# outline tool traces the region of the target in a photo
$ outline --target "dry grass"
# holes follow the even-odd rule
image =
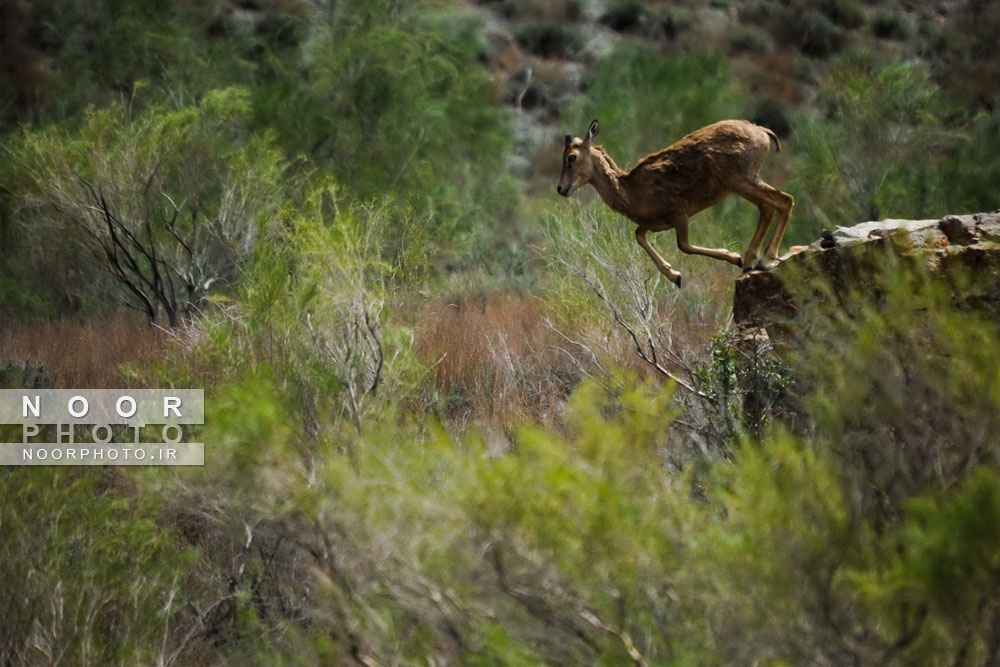
[[[422,358],[433,366],[433,384],[443,406],[446,418],[464,423],[473,418],[504,421],[512,417],[527,416],[544,419],[562,400],[579,380],[580,374],[572,362],[554,347],[557,337],[547,324],[541,302],[530,296],[502,292],[482,295],[463,294],[425,305],[418,314],[416,333],[417,350]]]
[[[149,366],[165,353],[172,339],[164,332],[148,326],[143,319],[124,315],[83,321],[67,317],[47,322],[7,322],[0,326],[0,368],[10,362],[21,368],[27,362],[29,366],[41,370],[45,376],[54,376],[56,388],[116,388],[129,386],[129,378],[121,372],[121,365],[127,363],[141,368]]]
[[[461,293],[423,305],[416,314],[416,349],[422,360],[434,368],[430,390],[436,394],[431,402],[441,407],[444,418],[460,428],[473,421],[501,426],[524,416],[550,424],[557,421],[562,402],[586,373],[601,374],[601,366],[625,366],[644,376],[659,377],[655,370],[636,354],[635,344],[623,328],[613,322],[607,313],[599,309],[567,319],[547,310],[544,301],[529,295],[501,291],[489,293]],[[727,324],[732,296],[732,276],[709,268],[697,275],[698,284],[689,287],[685,298],[665,298],[656,318],[662,324],[654,334],[656,345],[669,347],[673,358],[692,358],[706,348],[715,334]],[[666,358],[660,361],[673,370],[679,370]]]

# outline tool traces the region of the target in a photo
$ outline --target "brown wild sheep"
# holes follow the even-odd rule
[[[566,134],[561,177],[556,191],[566,197],[584,184],[592,184],[607,205],[637,223],[636,240],[663,273],[680,288],[681,274],[662,258],[645,237],[647,233],[675,229],[679,250],[689,254],[699,254],[723,260],[748,270],[773,268],[777,262],[779,248],[794,204],[794,197],[765,183],[759,173],[773,139],[780,152],[780,143],[773,131],[744,120],[720,121],[691,133],[672,145],[641,160],[628,172],[620,169],[604,149],[592,143],[599,130],[598,120],[593,120],[585,139]],[[688,239],[689,217],[717,203],[732,192],[756,205],[760,212],[758,226],[743,257],[724,249],[711,249],[691,245]],[[776,211],[779,217],[771,241],[760,258],[760,248]]]

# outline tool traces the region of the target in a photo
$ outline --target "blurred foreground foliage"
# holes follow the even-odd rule
[[[737,437],[724,449],[705,453],[682,425],[692,420],[691,402],[677,400],[684,389],[612,369],[578,385],[556,426],[522,421],[499,438],[485,430],[451,434],[432,416],[441,406],[419,391],[426,368],[413,354],[411,334],[383,309],[393,274],[369,242],[383,211],[340,204],[330,188],[318,188],[288,231],[285,256],[255,259],[239,300],[222,303],[191,354],[161,366],[159,382],[183,383],[203,366],[212,371],[212,398],[201,438],[211,444],[205,469],[137,476],[144,501],[120,516],[123,537],[144,545],[127,556],[150,558],[145,577],[129,578],[118,563],[122,552],[85,547],[90,568],[112,579],[100,588],[107,603],[139,610],[87,626],[93,642],[69,645],[80,663],[99,662],[92,646],[113,646],[129,658],[166,655],[178,663],[246,661],[293,665],[344,662],[559,664],[638,662],[648,664],[951,664],[960,659],[979,665],[997,657],[1000,478],[995,421],[1000,405],[997,325],[956,302],[940,279],[890,263],[879,277],[880,291],[852,296],[853,309],[826,308],[816,299],[810,345],[789,358],[808,428],[793,433],[776,424],[758,440]],[[31,495],[37,478],[10,474],[6,510],[59,518],[64,495]],[[23,628],[22,651],[40,642],[48,610],[16,604],[5,609],[7,624]],[[170,550],[145,536],[143,514],[175,530]],[[88,577],[65,577],[59,590],[70,599],[88,595]],[[38,558],[29,543],[7,542],[10,564]],[[197,548],[197,568],[176,555]],[[5,578],[25,577],[12,564]]]

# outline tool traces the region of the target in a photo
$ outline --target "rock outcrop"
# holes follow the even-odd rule
[[[875,280],[889,253],[904,264],[922,264],[932,271],[946,276],[959,271],[975,272],[976,282],[974,293],[975,305],[1000,308],[1000,212],[948,216],[938,220],[887,220],[865,223],[823,232],[820,239],[808,246],[793,247],[770,272],[754,271],[737,278],[734,296],[734,319],[738,327],[747,332],[765,330],[772,342],[793,344],[798,337],[795,321],[804,299],[815,293],[814,286],[829,286],[828,294],[847,295],[858,288],[878,290],[878,285],[869,283]]]

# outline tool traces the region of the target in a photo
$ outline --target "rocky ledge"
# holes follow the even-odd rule
[[[809,245],[793,247],[773,270],[748,272],[736,280],[733,311],[736,325],[744,331],[765,329],[772,341],[790,343],[797,339],[795,321],[803,299],[818,295],[820,285],[832,288],[824,293],[844,296],[856,292],[857,288],[878,290],[876,283],[879,267],[884,266],[887,253],[905,264],[922,264],[932,271],[947,275],[954,271],[973,271],[976,280],[975,299],[981,304],[1000,305],[1000,210],[994,212],[965,215],[952,215],[936,220],[888,220],[868,222],[823,232],[820,239]]]

